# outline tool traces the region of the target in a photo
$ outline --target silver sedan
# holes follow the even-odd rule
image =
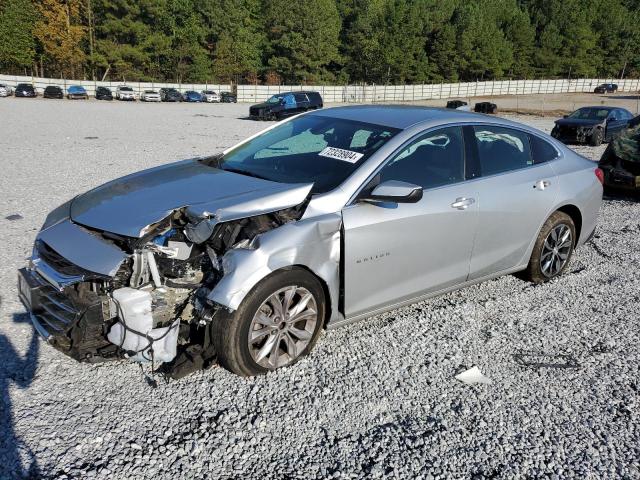
[[[311,351],[323,328],[331,328],[488,279],[518,272],[522,278],[541,284],[564,273],[574,251],[594,234],[602,196],[602,173],[595,165],[538,130],[496,117],[451,110],[393,106],[355,106],[314,111],[283,121],[219,154],[170,164],[115,180],[75,198],[50,213],[37,237],[30,264],[19,272],[20,294],[37,330],[57,349],[81,361],[125,358],[159,364],[174,378],[216,362],[240,375],[256,375],[292,364]]]

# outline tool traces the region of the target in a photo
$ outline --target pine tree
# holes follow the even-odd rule
[[[0,11],[0,68],[7,73],[14,71],[22,73],[21,69],[32,67],[35,55],[35,42],[33,34],[35,19],[35,11],[30,0],[5,0]]]

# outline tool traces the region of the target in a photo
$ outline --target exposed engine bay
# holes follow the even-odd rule
[[[21,297],[42,329],[42,333],[52,345],[79,361],[92,362],[123,358],[152,365],[171,377],[179,378],[197,369],[205,368],[215,362],[215,355],[210,338],[210,322],[222,306],[208,298],[212,290],[224,275],[222,257],[230,250],[252,250],[258,246],[260,234],[300,219],[308,203],[309,196],[295,206],[268,213],[221,222],[216,219],[220,216],[194,214],[187,208],[177,209],[160,221],[148,227],[140,238],[131,237],[80,227],[86,233],[121,250],[125,255],[114,275],[98,274],[78,267],[47,244],[48,236],[43,233],[37,241],[30,267],[21,271],[20,280]]]

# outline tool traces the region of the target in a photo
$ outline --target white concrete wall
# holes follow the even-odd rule
[[[617,80],[613,79],[559,79],[557,80],[522,80],[410,85],[369,85],[365,86],[355,85],[338,86],[286,85],[273,86],[257,85],[241,85],[237,87],[238,102],[258,103],[265,100],[275,93],[302,90],[314,90],[319,92],[326,103],[407,102],[419,100],[444,99],[459,97],[464,98],[471,97],[524,94],[592,92],[595,87],[603,83],[617,83],[621,92],[635,92],[640,90],[640,79]]]
[[[40,95],[48,85],[57,85],[61,87],[66,91],[67,87],[73,85],[80,85],[84,87],[90,96],[94,96],[96,87],[103,86],[110,88],[115,94],[115,89],[121,85],[125,85],[129,86],[138,94],[145,90],[157,90],[164,87],[171,88],[175,88],[182,92],[190,90],[194,90],[199,92],[205,90],[212,90],[217,92],[226,91],[230,91],[231,85],[207,84],[193,84],[187,83],[179,84],[156,82],[110,82],[72,80],[48,78],[42,78],[26,76],[0,75],[0,84],[7,84],[14,87],[19,83],[26,83],[33,84]]]

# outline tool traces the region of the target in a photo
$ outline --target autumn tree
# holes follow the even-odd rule
[[[51,65],[63,76],[74,78],[81,73],[85,61],[84,42],[86,31],[81,18],[81,0],[39,0],[36,4],[39,20],[35,23],[34,35],[41,45],[46,56]]]

